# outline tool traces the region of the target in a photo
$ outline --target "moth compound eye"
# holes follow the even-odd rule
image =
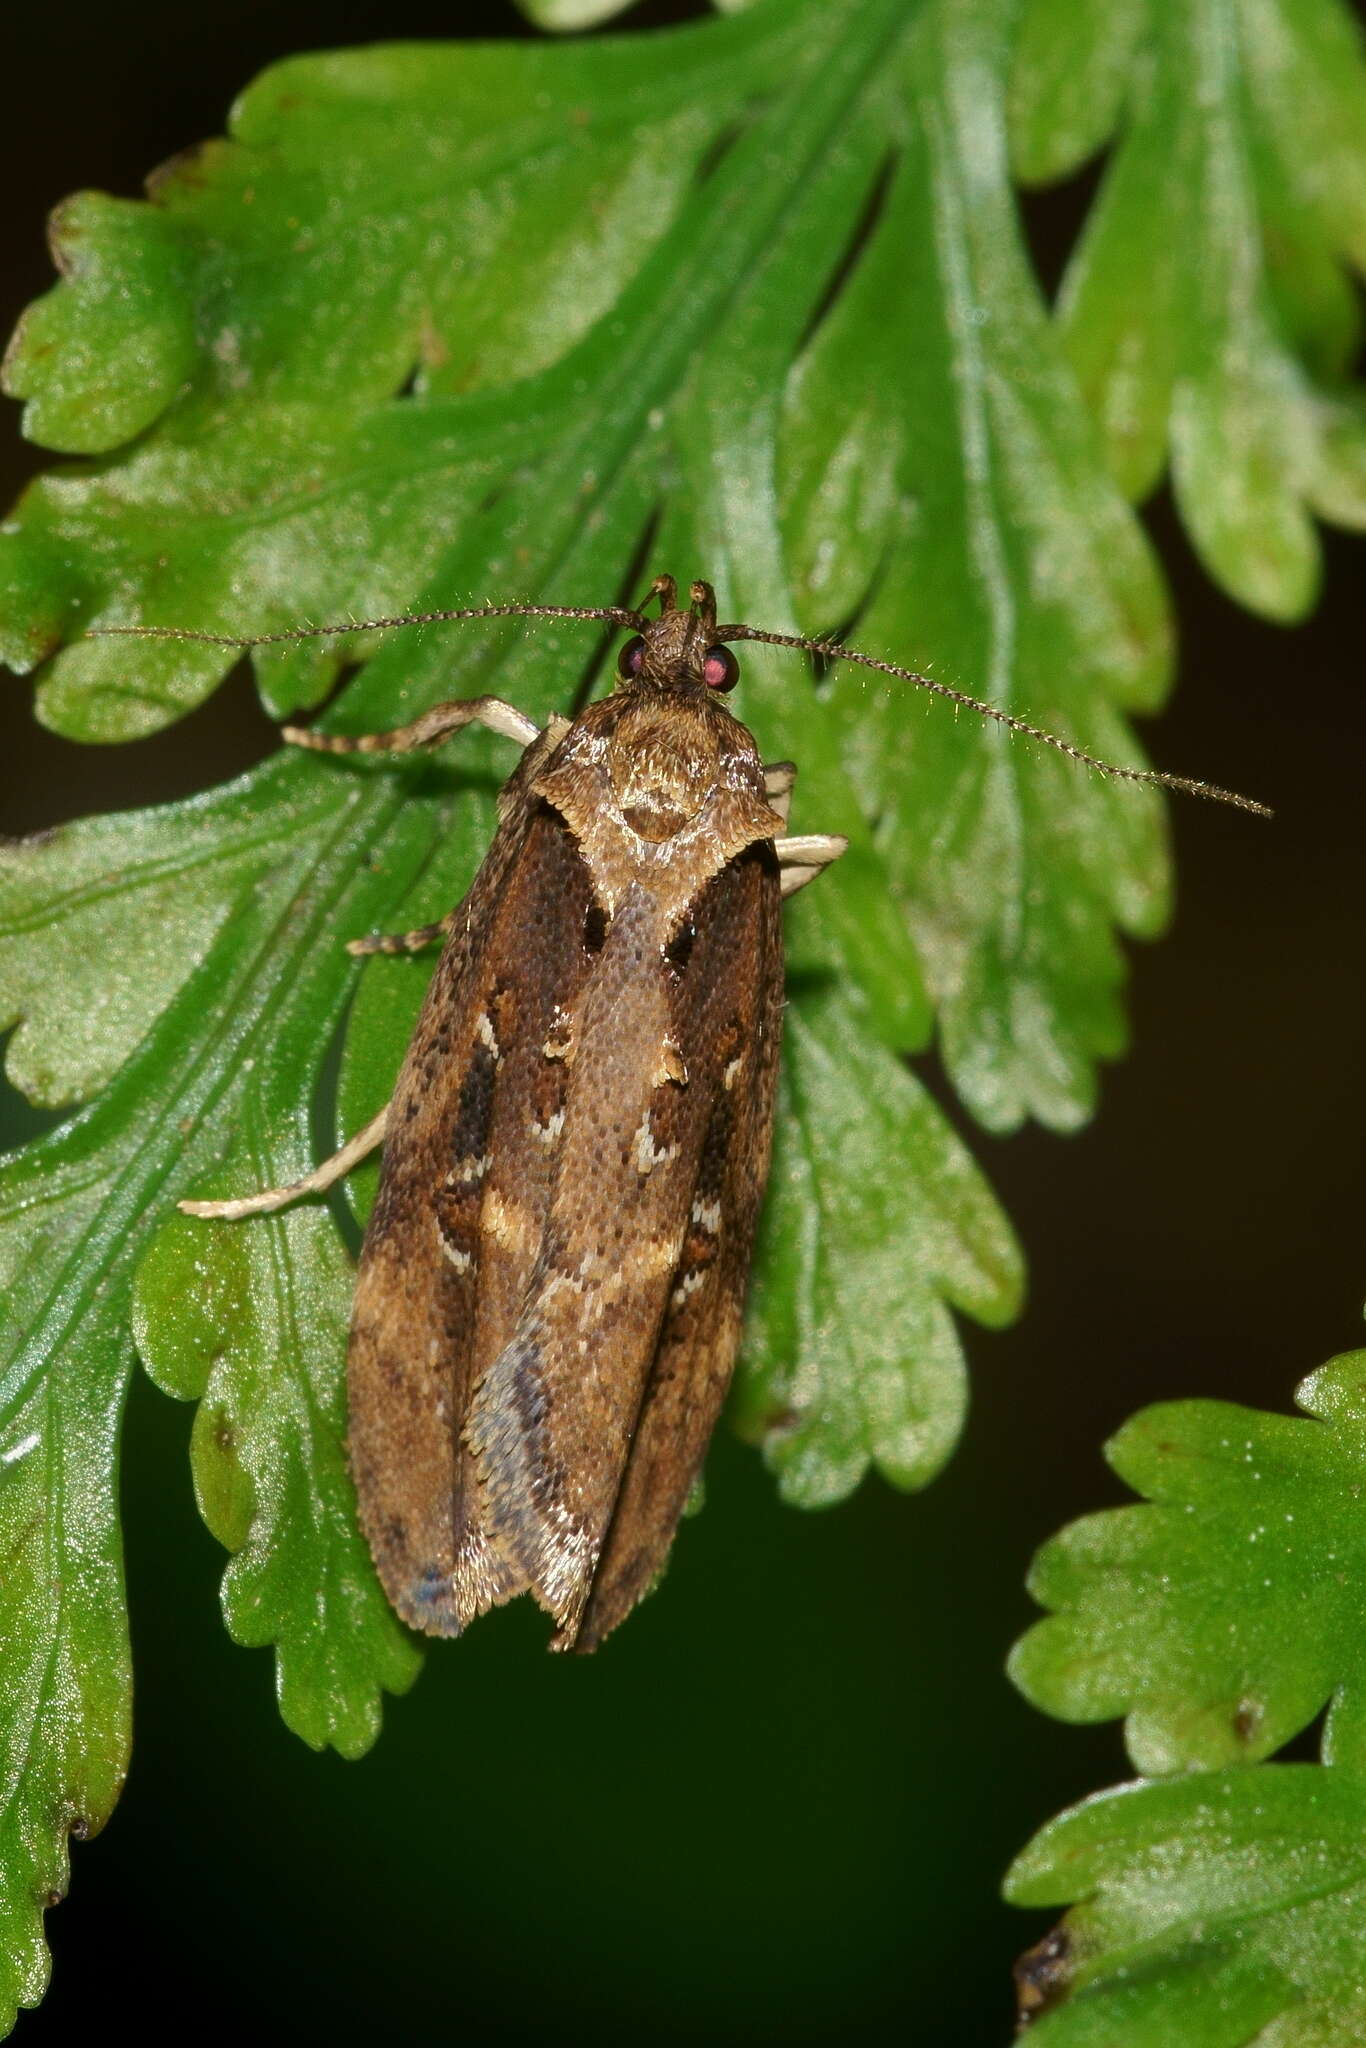
[[[739,665],[731,651],[723,646],[717,646],[709,649],[704,659],[702,671],[703,680],[709,688],[723,692],[732,689],[739,680]]]
[[[625,679],[633,678],[639,674],[644,660],[645,642],[642,636],[637,635],[625,643],[619,651],[617,659],[618,674]]]

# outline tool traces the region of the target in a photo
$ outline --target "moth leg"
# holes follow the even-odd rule
[[[177,1205],[183,1212],[197,1217],[231,1220],[276,1211],[304,1195],[326,1191],[372,1152],[383,1141],[389,1110],[387,1105],[336,1153],[310,1174],[284,1187],[262,1191],[252,1196],[221,1201],[182,1201]]]
[[[847,849],[848,841],[844,836],[814,834],[778,838],[773,842],[780,866],[780,887],[783,897],[792,895],[812,881]]]
[[[375,954],[412,954],[445,937],[449,929],[448,920],[444,919],[398,934],[375,934],[346,942],[346,950],[357,957]]]
[[[786,825],[788,819],[793,789],[797,773],[796,765],[787,761],[765,765],[764,772],[765,796]]]
[[[358,736],[328,735],[292,726],[282,727],[282,737],[289,743],[309,749],[337,754],[405,751],[436,744],[468,724],[477,723],[526,747],[539,736],[540,727],[513,705],[490,695],[467,700],[451,700],[434,706],[406,726],[379,733]]]

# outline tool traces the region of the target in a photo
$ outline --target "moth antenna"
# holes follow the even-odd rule
[[[84,637],[124,637],[192,642],[243,649],[410,626],[505,617],[550,618],[601,622],[643,631],[644,621],[638,612],[624,607],[581,607],[514,603],[462,609],[441,609],[290,629],[258,635],[242,636],[184,628],[140,625],[91,627]]]
[[[714,628],[716,642],[750,641],[811,653],[829,660],[853,663],[913,684],[1054,750],[1112,779],[1169,788],[1269,818],[1274,815],[1269,806],[1209,782],[1153,769],[1144,769],[1113,764],[1031,722],[929,676],[833,642],[770,632],[737,623]],[[554,618],[605,623],[643,632],[645,624],[641,611],[619,606],[587,607],[510,603],[467,608],[442,609],[289,629],[261,635],[231,635],[186,628],[137,625],[87,628],[85,638],[120,637],[179,641],[248,649],[411,626],[499,618]],[[671,576],[656,577],[648,596],[661,598],[661,612],[676,607],[676,584]],[[694,585],[690,594],[695,605],[715,605],[708,585]]]
[[[1047,745],[1080,765],[1094,769],[1109,778],[1170,788],[1270,819],[1274,814],[1269,806],[1211,783],[1158,770],[1123,766],[1103,760],[1063,738],[1024,719],[926,675],[838,644],[765,631],[741,623],[717,627],[717,642],[752,641],[808,652],[829,660],[854,663],[913,684],[998,723],[1020,735]]]

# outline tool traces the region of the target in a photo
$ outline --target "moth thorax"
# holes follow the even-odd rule
[[[678,730],[678,720],[632,721],[629,736],[620,732],[609,753],[609,771],[614,795],[626,824],[643,838],[656,843],[668,839],[694,818],[715,786],[718,764],[714,742],[708,745],[710,735],[690,729]]]

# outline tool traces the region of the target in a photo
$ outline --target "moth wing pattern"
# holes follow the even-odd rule
[[[772,851],[759,845],[736,859],[711,885],[697,921],[707,947],[696,978],[682,983],[675,995],[675,1027],[681,1047],[709,1048],[709,1059],[695,1051],[697,1067],[717,1084],[692,1190],[684,1239],[609,1530],[572,1641],[581,1651],[594,1648],[657,1583],[728,1392],[739,1346],[753,1239],[769,1165],[782,1023],[783,969],[780,893]]]
[[[756,1181],[766,1166],[782,977],[778,869],[772,841],[783,820],[764,801],[761,766],[752,737],[718,706],[684,732],[684,744],[707,750],[719,779],[663,862],[650,863],[604,801],[604,753],[632,765],[648,753],[640,715],[617,699],[589,710],[539,787],[562,812],[611,915],[573,1017],[573,1054],[545,1233],[514,1336],[478,1384],[466,1434],[487,1491],[487,1525],[519,1576],[558,1622],[560,1649],[573,1646],[624,1486],[668,1316],[709,1281],[710,1254],[679,1278],[701,1218],[721,1222],[712,1198],[698,1199],[698,1179],[735,1058],[739,1029],[765,1027],[774,1041],[755,1077],[758,1115],[748,1127]],[[699,1460],[691,1458],[658,1492],[649,1577],[658,1569]],[[648,1439],[656,1463],[668,1440],[665,1402]],[[738,989],[763,979],[759,1006]],[[708,1163],[709,1184],[724,1182],[719,1165]],[[733,1362],[733,1341],[726,1335],[725,1379]],[[720,1393],[702,1403],[714,1420]]]
[[[559,1009],[587,969],[580,934],[589,902],[589,879],[559,820],[540,803],[531,785],[559,735],[553,729],[532,745],[500,796],[500,826],[465,901],[456,912],[395,1088],[377,1197],[362,1246],[348,1357],[349,1449],[361,1520],[388,1597],[405,1621],[430,1633],[457,1633],[474,1614],[526,1588],[510,1559],[489,1542],[477,1474],[462,1433],[481,1354],[487,1360],[505,1341],[530,1274],[550,1195],[550,1150],[504,1110],[518,1048],[543,1046]],[[517,1225],[495,1233],[483,1226],[490,1209]]]

